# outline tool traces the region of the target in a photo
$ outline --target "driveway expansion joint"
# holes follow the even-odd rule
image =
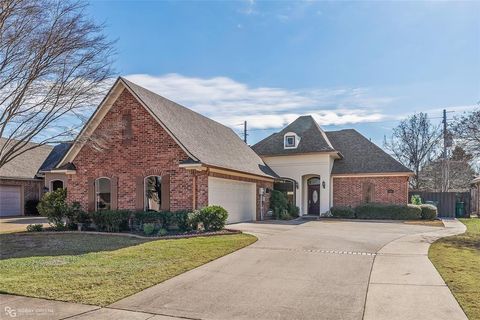
[[[269,250],[287,251],[294,252],[316,253],[327,254],[348,255],[369,256],[375,256],[379,254],[377,253],[367,252],[349,251],[335,250],[313,249],[304,249],[284,248],[266,247],[262,247],[256,246],[258,247],[250,247],[247,249]]]

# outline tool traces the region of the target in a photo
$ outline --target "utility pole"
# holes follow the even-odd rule
[[[449,188],[449,172],[447,154],[448,139],[449,139],[448,135],[447,126],[447,112],[444,108],[443,113],[443,157],[442,176],[443,180],[442,187],[442,191],[446,192]]]
[[[244,142],[247,143],[247,135],[248,137],[247,128],[247,121],[244,121]]]

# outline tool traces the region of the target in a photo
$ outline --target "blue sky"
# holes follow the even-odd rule
[[[106,23],[106,33],[112,39],[117,39],[117,57],[115,66],[118,73],[169,98],[219,121],[241,132],[240,122],[247,120],[251,129],[249,143],[253,143],[275,131],[299,115],[312,114],[326,131],[354,127],[379,145],[400,119],[415,112],[428,112],[438,123],[442,108],[453,111],[449,118],[472,109],[480,99],[480,2],[363,2],[211,1],[92,1],[88,12],[95,20]]]

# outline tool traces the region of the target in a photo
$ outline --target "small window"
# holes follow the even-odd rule
[[[145,211],[161,211],[161,201],[162,197],[161,190],[162,189],[161,182],[161,176],[149,176],[145,178]]]
[[[104,210],[110,210],[111,208],[111,182],[109,178],[98,178],[95,183],[96,203],[96,209],[97,211]]]
[[[55,191],[59,189],[63,189],[64,188],[63,183],[63,181],[59,180],[55,180],[51,182],[51,191]]]
[[[293,136],[286,136],[285,139],[285,147],[295,147],[295,136],[291,135]]]

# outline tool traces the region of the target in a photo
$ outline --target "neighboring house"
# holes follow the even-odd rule
[[[300,208],[300,214],[321,215],[327,212],[333,206],[354,206],[367,202],[376,202],[402,204],[408,203],[408,180],[412,172],[359,133],[352,129],[327,132],[323,131],[311,116],[302,116],[277,133],[273,134],[251,147],[277,175],[283,179],[275,182],[275,188],[284,191],[292,203]]]
[[[25,215],[25,203],[30,200],[39,200],[43,194],[44,190],[44,183],[42,178],[38,173],[39,168],[54,148],[48,145],[43,145],[29,150],[15,158],[0,168],[0,216],[4,216]],[[8,140],[0,137],[0,150]],[[30,148],[36,144],[28,143],[25,148]],[[10,144],[14,140],[9,140]]]
[[[265,191],[272,188],[276,176],[253,150],[241,140],[233,130],[141,87],[123,78],[119,78],[96,110],[64,157],[50,173],[65,174],[69,202],[79,202],[83,208],[89,211],[107,209],[152,210],[191,210],[215,203],[226,208],[229,213],[228,222],[235,222],[261,219],[269,205],[269,196]]]

